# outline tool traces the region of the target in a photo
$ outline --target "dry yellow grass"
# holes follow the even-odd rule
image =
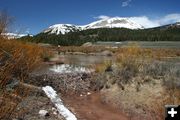
[[[105,61],[104,63],[100,64],[98,64],[94,65],[95,71],[95,72],[99,73],[104,72],[109,68],[110,69],[111,68],[113,63],[111,62],[113,61]]]
[[[136,45],[134,45],[129,47],[120,49],[116,53],[117,58],[116,63],[118,66],[116,71],[111,74],[102,74],[97,81],[97,89],[102,91],[104,94],[104,101],[110,102],[116,106],[121,106],[121,110],[125,109],[125,112],[129,113],[134,117],[143,113],[146,113],[145,116],[148,120],[152,120],[156,119],[159,120],[164,119],[165,111],[164,106],[168,104],[180,104],[180,94],[178,86],[179,81],[178,72],[180,70],[168,62],[157,61],[157,59],[160,59],[164,57],[175,57],[179,56],[180,50],[176,49],[143,49]],[[96,66],[98,72],[104,71],[106,64],[102,65]],[[143,119],[140,115],[138,119]],[[109,87],[104,87],[107,86]]]

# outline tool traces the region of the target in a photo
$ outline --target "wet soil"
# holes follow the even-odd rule
[[[78,120],[128,120],[128,118],[119,110],[103,102],[102,101],[100,93],[92,93],[91,95],[75,96],[63,96],[64,102],[65,104],[69,105],[69,108],[75,113],[78,118]]]

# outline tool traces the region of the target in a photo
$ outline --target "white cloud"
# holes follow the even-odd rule
[[[175,13],[177,14],[172,13],[174,14],[168,14],[159,18],[153,19],[150,18],[146,16],[135,17],[131,17],[129,18],[137,23],[142,25],[146,28],[156,27],[159,26],[163,25],[170,24],[178,22],[180,22],[180,14]]]
[[[150,28],[159,26],[161,25],[157,22],[153,20],[152,20],[146,16],[140,16],[138,17],[130,17],[130,21],[131,20],[145,27],[146,28]]]
[[[105,19],[109,19],[110,17],[109,16],[101,15],[93,18],[96,19],[101,19],[99,20]]]
[[[122,3],[122,7],[126,7],[129,6],[129,5],[132,0],[127,0],[123,2]]]
[[[180,22],[180,14],[176,13],[172,13],[174,14],[168,14],[159,18],[153,19],[150,18],[146,16],[135,17],[131,17],[132,20],[142,25],[147,28],[155,27],[163,25],[171,24],[173,23]]]
[[[176,13],[172,14],[169,14],[155,21],[162,25],[164,24],[168,24],[178,22],[180,22],[180,14]]]
[[[173,23],[180,22],[180,13],[171,13],[173,14],[168,14],[164,16],[154,19],[151,18],[147,16],[141,16],[127,17],[128,18],[136,23],[137,23],[145,27],[146,28],[150,28],[159,26]],[[101,15],[97,17],[93,17],[96,19],[101,19],[99,20],[103,19],[107,19],[111,18],[111,17],[103,15]]]
[[[30,28],[27,28],[25,32],[27,34],[31,33],[30,32]]]

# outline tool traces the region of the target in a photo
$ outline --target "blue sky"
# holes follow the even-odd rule
[[[81,25],[87,24],[96,20],[101,19],[105,17],[113,17],[117,16],[122,17],[134,17],[135,20],[141,23],[151,26],[155,26],[169,23],[173,22],[180,21],[180,0],[88,0],[90,1],[84,0],[1,0],[0,10],[6,9],[9,14],[15,18],[14,28],[21,32],[30,32],[31,34],[35,34],[50,26],[51,25],[61,23],[67,23]]]

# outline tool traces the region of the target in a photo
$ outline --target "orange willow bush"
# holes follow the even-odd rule
[[[42,58],[46,53],[47,55],[46,50],[39,47],[35,45],[31,44],[22,43],[15,40],[9,40],[2,38],[0,38],[0,108],[0,119],[10,119],[14,114],[13,112],[16,108],[18,104],[22,101],[24,97],[26,97],[28,92],[28,88],[23,87],[20,83],[21,83],[26,79],[27,79],[29,73],[39,65],[42,60]]]

